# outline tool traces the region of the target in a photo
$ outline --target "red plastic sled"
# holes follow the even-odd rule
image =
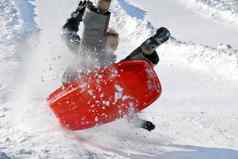
[[[149,106],[151,104],[161,95],[161,87],[160,82],[152,66],[147,62],[139,60],[134,60],[132,61],[123,61],[105,68],[99,69],[88,74],[80,79],[58,89],[49,96],[48,102],[53,111],[64,127],[73,130],[80,130],[89,128],[110,122],[128,115],[131,111],[138,112]]]

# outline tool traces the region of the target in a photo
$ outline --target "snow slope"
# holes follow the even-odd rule
[[[189,7],[193,7],[194,8],[202,14],[208,16],[209,16],[215,19],[224,21],[225,22],[231,23],[237,26],[238,22],[238,2],[235,0],[191,0],[187,1],[181,0],[183,2]]]
[[[173,33],[175,37],[183,41],[189,41],[193,42],[197,44],[201,44],[210,46],[215,47],[219,46],[221,44],[230,44],[233,48],[238,48],[238,43],[237,38],[238,32],[237,25],[226,23],[222,21],[212,19],[207,16],[210,12],[209,10],[206,12],[198,8],[200,6],[193,2],[197,0],[168,0],[165,2],[162,0],[150,0],[149,4],[148,1],[144,0],[136,1],[138,0],[131,0],[132,3],[142,8],[147,11],[145,18],[150,21],[153,25],[157,27],[164,26],[168,27]],[[229,18],[232,17],[228,15],[225,17]]]
[[[1,65],[1,80],[0,131],[0,158],[42,158],[73,159],[77,158],[88,159],[127,159],[131,158],[140,159],[155,159],[159,158],[166,159],[180,159],[189,158],[198,159],[202,158],[207,159],[215,158],[220,159],[238,159],[238,146],[237,133],[238,129],[237,92],[238,85],[236,81],[238,77],[237,65],[238,61],[238,51],[226,45],[222,45],[216,48],[189,42],[181,42],[175,31],[172,32],[174,39],[158,49],[162,61],[156,68],[162,82],[164,92],[161,99],[140,115],[145,119],[149,119],[156,123],[157,129],[150,133],[143,130],[134,128],[125,119],[93,129],[77,132],[70,132],[62,129],[49,109],[45,100],[48,93],[59,86],[61,76],[67,66],[74,57],[65,46],[60,37],[61,26],[74,8],[77,2],[72,0],[31,1],[21,0],[14,2],[8,0],[0,1],[0,8],[4,11],[1,17],[1,28],[5,29],[0,35],[4,41],[0,41]],[[118,53],[119,59],[124,57],[133,49],[154,32],[153,26],[145,20],[144,11],[139,6],[134,6],[133,1],[126,1],[120,0],[114,2],[112,9],[113,17],[110,25],[121,33],[121,41]],[[163,3],[166,6],[173,2],[168,1]],[[26,36],[30,32],[32,36]],[[26,26],[29,30],[25,32]],[[150,11],[154,13],[155,9]]]

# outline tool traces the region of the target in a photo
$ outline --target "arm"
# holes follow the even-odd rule
[[[81,21],[82,23],[83,14],[84,16],[85,9],[87,5],[91,4],[91,2],[89,1],[83,0],[83,1],[81,0],[77,8],[71,15],[71,16],[64,25],[63,28],[63,29],[67,29],[69,31],[74,32],[78,32],[79,28],[79,25]]]

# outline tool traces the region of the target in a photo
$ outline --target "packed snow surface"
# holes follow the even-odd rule
[[[146,11],[144,16],[146,20],[148,20],[156,27],[164,26],[168,27],[176,38],[182,41],[191,42],[199,44],[207,45],[211,47],[215,47],[215,48],[221,44],[228,44],[235,48],[238,48],[238,43],[237,38],[238,32],[237,27],[234,23],[230,23],[226,20],[224,20],[210,16],[206,11],[199,7],[198,3],[191,0],[168,0],[165,2],[162,0],[150,0],[150,3],[146,0],[129,0],[136,4],[136,7],[140,6],[142,8]],[[231,16],[227,14],[227,18],[231,18]],[[217,11],[217,13],[221,13],[221,11]]]
[[[183,20],[182,24],[175,26],[173,19],[169,21],[168,16],[163,10],[162,6],[175,6],[170,11],[182,16],[188,16],[184,5],[178,5],[178,1],[151,1],[156,7],[146,7],[146,3],[142,0],[137,3],[133,0],[122,0],[114,1],[112,7],[112,17],[110,25],[120,33],[120,46],[117,54],[120,60],[155,32],[155,27],[166,26],[171,30],[173,38],[167,43],[158,49],[161,61],[156,70],[162,83],[163,91],[162,97],[148,109],[141,113],[140,117],[154,122],[158,128],[152,132],[149,132],[136,128],[125,119],[92,129],[76,132],[71,132],[61,128],[48,106],[46,101],[47,95],[60,85],[62,73],[75,57],[67,48],[60,37],[61,27],[67,18],[77,5],[77,1],[69,0],[52,0],[48,1],[32,0],[0,0],[0,7],[0,130],[0,159],[33,159],[37,158],[62,159],[113,159],[183,159],[187,158],[200,159],[238,159],[238,110],[237,106],[238,74],[238,49],[234,40],[229,43],[230,39],[223,34],[218,39],[222,42],[216,46],[210,34],[203,34],[201,39],[192,38],[188,40],[190,34],[181,34],[191,22],[198,26],[201,21],[212,28],[214,24],[209,22],[201,14],[196,14],[197,20],[192,22]],[[197,1],[192,4],[198,7],[202,4],[210,7],[206,10],[200,10],[230,18],[230,14],[236,16],[236,9],[221,9],[214,1]],[[223,27],[221,23],[216,23],[220,30],[235,33],[237,20],[233,18],[233,23],[229,23],[229,27]],[[149,17],[145,14],[157,13],[159,18]],[[192,34],[194,29],[190,29],[191,34],[198,38],[198,34]],[[229,10],[229,15],[224,15],[224,10]],[[190,3],[185,3],[191,7]]]
[[[187,0],[189,1],[180,0],[185,2],[188,6],[196,8],[199,12],[199,9],[202,14],[205,14],[213,18],[223,20],[223,21],[235,24],[237,27],[238,23],[238,1],[236,0]]]

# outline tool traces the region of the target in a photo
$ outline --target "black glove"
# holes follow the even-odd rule
[[[76,11],[77,12],[84,13],[84,11],[87,5],[88,1],[84,0],[85,1],[80,1],[78,5],[78,7]]]
[[[77,20],[79,22],[80,22],[82,21],[82,17],[84,13],[86,6],[86,1],[80,1],[80,2],[76,10],[71,14],[71,18],[73,18]]]
[[[91,4],[91,2],[87,0],[81,0],[78,5],[77,9],[72,13],[71,12],[71,16],[67,21],[63,27],[65,30],[66,28],[70,31],[78,32],[79,28],[79,25],[82,20],[83,15],[85,11],[85,8],[89,5],[87,4]]]

